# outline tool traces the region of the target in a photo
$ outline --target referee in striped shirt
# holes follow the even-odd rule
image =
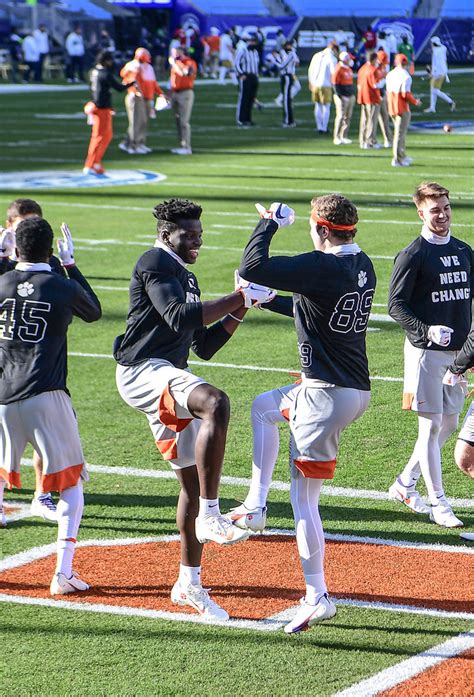
[[[252,121],[252,110],[257,93],[259,81],[258,77],[260,60],[257,48],[258,44],[258,39],[256,34],[246,34],[238,46],[234,59],[234,67],[239,83],[239,91],[236,114],[237,125],[241,127],[249,127],[255,125]]]
[[[282,106],[283,108],[283,127],[296,127],[293,112],[293,104],[292,87],[295,80],[296,68],[299,63],[299,59],[294,49],[292,41],[288,40],[283,45],[282,49],[274,58],[276,67],[278,67],[280,76],[281,92],[283,96]]]

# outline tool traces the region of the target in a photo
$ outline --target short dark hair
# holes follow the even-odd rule
[[[96,62],[101,65],[105,65],[106,62],[110,60],[115,60],[111,51],[107,49],[102,49],[97,55]]]
[[[19,216],[36,215],[42,218],[42,210],[40,205],[34,200],[26,198],[18,198],[10,203],[7,210],[7,221],[11,223]]]
[[[44,218],[29,218],[20,222],[16,231],[16,246],[22,260],[30,262],[39,262],[50,256],[54,236],[53,231],[49,223]]]
[[[202,207],[195,203],[185,199],[175,199],[173,198],[154,207],[153,214],[157,221],[157,233],[168,232],[172,232],[178,228],[178,222],[184,219],[193,220],[199,220],[202,213]]]

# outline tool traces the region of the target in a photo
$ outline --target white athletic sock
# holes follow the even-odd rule
[[[221,66],[219,70],[219,81],[222,83],[224,83],[227,71],[227,67],[223,66]]]
[[[321,105],[322,111],[322,130],[326,131],[328,128],[328,124],[330,116],[330,104],[323,104],[325,105]]]
[[[431,90],[430,99],[430,108],[433,112],[434,111],[436,110],[437,94],[435,88]]]
[[[321,106],[322,105],[317,102],[315,105],[314,109],[314,113],[316,124],[318,130],[322,130],[323,129],[322,122],[322,115]]]
[[[432,505],[436,505],[440,496],[444,495],[442,483],[441,456],[440,448],[438,440],[442,421],[442,414],[418,414],[418,439],[415,447],[417,452],[422,475],[425,482],[429,498]]]
[[[199,512],[198,517],[202,518],[209,515],[216,516],[220,515],[219,499],[205,499],[199,496]]]
[[[61,572],[69,579],[72,574],[72,564],[80,522],[82,517],[84,503],[82,482],[80,479],[77,484],[64,490],[60,494],[60,498],[57,506],[58,526],[57,558],[56,573]]]
[[[454,103],[453,102],[453,100],[445,93],[439,89],[436,89],[435,93],[437,97],[441,98],[444,101],[450,104]]]
[[[179,579],[180,585],[185,586],[191,585],[200,586],[201,584],[201,566],[191,567],[180,564]]]
[[[4,499],[4,490],[6,485],[6,481],[2,479],[0,479],[0,507],[4,506],[3,505]]]
[[[247,508],[251,509],[265,506],[279,449],[279,433],[277,423],[286,421],[278,408],[276,399],[279,392],[275,390],[258,395],[252,404],[251,415],[253,438],[253,453],[252,476],[250,488],[244,503]]]
[[[297,545],[306,584],[306,601],[312,604],[316,603],[319,597],[327,591],[324,575],[324,554],[325,546],[324,533],[319,512],[319,497],[323,480],[299,477],[291,480],[290,495],[295,521]]]

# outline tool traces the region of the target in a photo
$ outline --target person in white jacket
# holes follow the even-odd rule
[[[324,50],[314,54],[311,60],[308,71],[308,78],[309,86],[312,96],[312,101],[315,103],[314,112],[317,130],[321,133],[327,133],[333,92],[331,81],[331,77],[337,64],[337,57],[339,50],[338,46],[335,41],[331,41]]]
[[[84,81],[83,68],[85,49],[84,40],[82,34],[82,28],[79,26],[75,26],[72,32],[67,36],[65,45],[67,56],[67,81],[68,83]],[[76,73],[78,77],[75,77]]]
[[[23,82],[27,83],[30,81],[30,77],[36,78],[40,56],[38,47],[32,32],[28,32],[23,41],[22,48],[24,61],[27,67],[23,77]]]
[[[430,107],[425,110],[425,113],[435,113],[437,100],[438,97],[449,104],[453,112],[456,107],[454,100],[447,94],[441,90],[444,81],[449,82],[447,59],[447,47],[441,43],[439,37],[433,36],[430,41],[432,50],[432,57],[431,66],[426,66],[430,76]]]

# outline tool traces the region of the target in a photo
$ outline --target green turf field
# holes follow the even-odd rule
[[[296,101],[296,129],[281,129],[281,111],[273,104],[278,84],[264,82],[258,95],[267,107],[254,115],[257,128],[239,131],[235,126],[235,87],[198,84],[193,117],[193,156],[180,158],[169,151],[178,144],[171,111],[162,112],[151,126],[148,142],[155,152],[145,157],[125,155],[116,146],[127,125],[121,95],[115,95],[114,139],[103,162],[110,169],[141,169],[160,172],[168,178],[161,183],[96,189],[0,190],[0,221],[8,203],[18,196],[34,197],[57,232],[62,221],[68,221],[75,241],[77,263],[102,300],[103,320],[90,326],[75,320],[69,332],[69,381],[87,461],[100,466],[168,471],[156,450],[145,418],[122,403],[116,390],[111,349],[114,337],[123,331],[128,302],[127,288],[133,264],[154,238],[153,205],[169,197],[188,197],[203,205],[204,243],[195,270],[205,299],[230,292],[243,247],[257,219],[254,202],[284,201],[296,209],[296,223],[276,234],[271,251],[290,254],[309,250],[309,202],[314,195],[337,191],[351,198],[359,208],[358,242],[373,259],[379,281],[367,340],[373,387],[371,406],[362,419],[343,434],[334,487],[385,492],[411,453],[416,435],[416,418],[400,411],[403,332],[387,318],[387,291],[393,256],[417,235],[420,227],[410,196],[421,180],[437,180],[451,190],[454,234],[473,245],[472,136],[441,132],[409,132],[406,152],[415,159],[412,168],[392,169],[390,150],[362,151],[357,145],[358,111],[356,107],[351,132],[353,146],[336,147],[330,137],[317,134],[305,84]],[[0,603],[0,640],[10,646],[0,686],[4,695],[161,695],[302,694],[329,695],[471,628],[472,621],[342,607],[334,620],[299,637],[174,622],[80,612]],[[298,367],[295,332],[289,319],[251,310],[235,336],[208,365],[193,357],[193,370],[229,394],[233,409],[223,473],[230,477],[249,477],[251,461],[250,405],[258,393],[289,382],[287,371]],[[90,132],[84,118],[65,118],[82,110],[87,91],[5,95],[0,91],[0,171],[82,169]],[[95,472],[86,486],[86,505],[80,539],[109,539],[175,534],[174,511],[178,488],[174,480]],[[438,528],[421,516],[415,518],[396,503],[348,494],[323,497],[321,512],[327,532],[459,546],[459,533]],[[55,526],[27,517],[0,531],[0,559],[54,541]],[[413,122],[434,121],[451,124],[473,118],[474,73],[454,75],[448,89],[459,105],[455,115],[439,100],[437,115],[426,115],[413,107]],[[449,498],[470,499],[473,482],[459,472],[452,458],[454,437],[444,447],[444,484]],[[270,527],[287,529],[293,527],[288,491],[272,490],[269,503]],[[33,488],[33,471],[24,467],[24,490],[7,493],[7,500],[29,503]],[[222,485],[223,511],[245,495],[245,488],[234,483]],[[285,430],[274,479],[289,482]],[[460,504],[454,508],[469,529],[474,530],[474,508]],[[415,78],[413,91],[429,104],[428,83]],[[246,575],[241,569],[236,584]]]

